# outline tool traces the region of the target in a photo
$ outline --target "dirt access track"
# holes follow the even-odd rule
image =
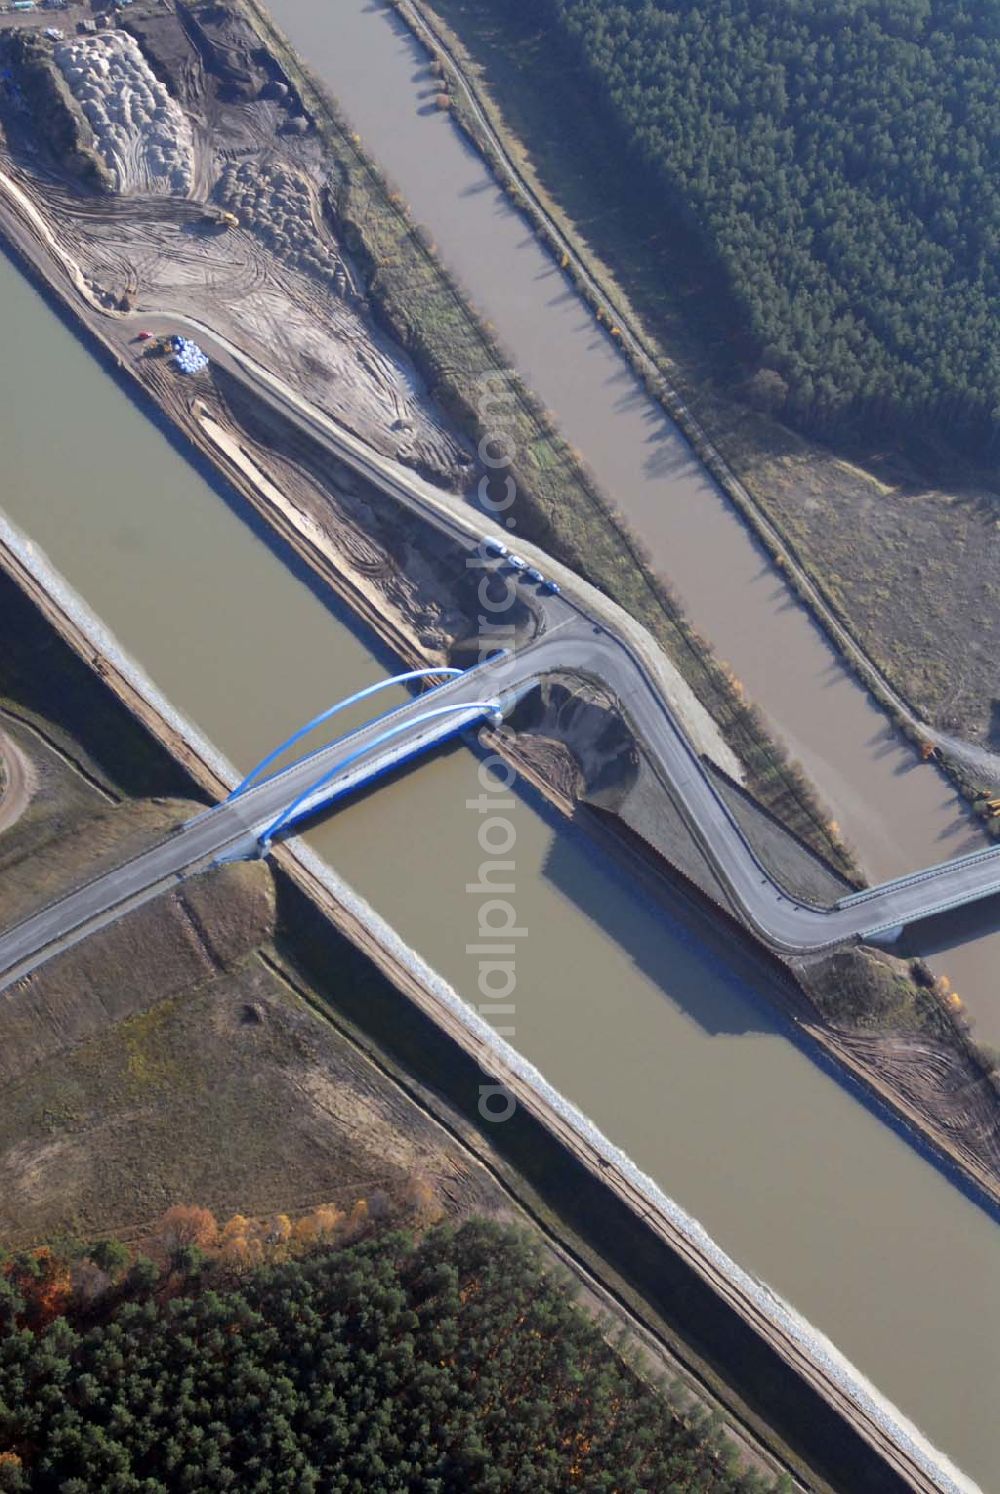
[[[36,778],[34,767],[30,759],[18,745],[0,728],[0,833],[12,827],[26,810],[35,792]]]
[[[52,42],[21,28],[16,44],[33,48],[30,65],[54,82],[63,127],[40,142],[33,127],[39,101],[9,90],[1,103],[12,161],[43,177],[49,219],[61,250],[80,265],[80,290],[104,312],[160,307],[205,320],[273,365],[289,382],[379,449],[400,457],[440,481],[456,486],[471,462],[434,411],[413,366],[373,325],[346,248],[337,239],[325,203],[340,187],[328,177],[319,143],[245,21],[218,6],[197,21],[185,12],[144,14],[136,5],[127,23],[135,34],[116,29]],[[67,133],[76,132],[78,170],[86,187],[96,179],[105,190],[83,195],[66,175]],[[230,213],[240,224],[227,232],[222,213]]]

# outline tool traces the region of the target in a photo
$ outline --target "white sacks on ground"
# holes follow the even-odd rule
[[[172,339],[172,344],[176,365],[180,371],[186,374],[195,374],[204,371],[208,366],[209,360],[207,356],[198,345],[189,339],[177,336]]]

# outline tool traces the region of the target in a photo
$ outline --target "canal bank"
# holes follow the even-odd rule
[[[789,1044],[761,999],[693,942],[681,914],[672,920],[621,885],[594,850],[515,796],[518,898],[529,930],[520,958],[515,1042],[520,1049],[739,1258],[820,1325],[940,1443],[968,1466],[996,1466],[989,1407],[997,1364],[988,1322],[997,1265],[990,1223]],[[244,768],[323,703],[385,672],[326,606],[209,490],[99,374],[94,364],[6,265],[1,292],[22,361],[3,375],[7,484],[5,500],[187,716]],[[465,805],[480,792],[476,763],[460,751],[378,791],[313,833],[312,843],[364,892],[369,878],[378,910],[472,1000],[479,969],[464,947],[474,939],[478,905],[465,888],[479,872],[478,819]],[[926,1371],[926,1345],[935,1343],[963,1373],[946,1386]]]
[[[778,1431],[832,1485],[902,1494],[902,1490],[971,1494],[974,1488],[810,1323],[730,1260],[707,1233],[491,1028],[334,871],[295,841],[275,852],[280,888],[285,878],[286,923],[297,951],[304,942],[323,987],[326,962],[345,958],[333,930],[389,981],[391,994],[401,996],[390,1035],[374,1027],[375,1039],[401,1054],[409,1072],[416,1043],[419,1079],[426,1079],[429,1059],[435,1084],[475,1124],[474,1094],[483,1092],[483,1080],[501,1080],[509,1108],[487,1132],[537,1193],[544,1225],[560,1246],[578,1252],[577,1231],[585,1243],[583,1267],[594,1244],[626,1285],[625,1304],[640,1292],[639,1320],[649,1311],[683,1334],[682,1361],[714,1391],[728,1393],[733,1376],[736,1412],[765,1433],[773,1418]],[[0,519],[0,566],[23,589],[55,630],[94,668],[158,743],[164,743],[202,791],[216,798],[241,776],[162,694],[40,551],[5,519]],[[371,1030],[371,1013],[355,1008],[347,1014]],[[464,1055],[465,1064],[441,1048],[441,1034]],[[562,1236],[550,1212],[575,1234]],[[428,1021],[422,1033],[413,1027],[418,1013]]]
[[[833,809],[841,829],[874,881],[969,850],[982,842],[960,798],[934,770],[915,762],[911,749],[898,741],[885,715],[870,701],[660,408],[652,402],[607,336],[451,120],[434,107],[426,54],[390,9],[364,0],[344,0],[333,27],[328,12],[306,0],[275,0],[271,10],[304,60],[338,100],[482,314],[488,318],[532,389],[549,408],[682,598],[692,622],[730,666]],[[938,952],[934,967],[948,974],[976,1018],[978,1034],[988,1042],[1000,1037],[1000,1008],[993,979],[1000,938],[993,933]]]

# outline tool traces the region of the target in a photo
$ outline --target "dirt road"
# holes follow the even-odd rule
[[[30,759],[12,740],[4,731],[0,728],[0,757],[4,770],[4,780],[0,796],[0,833],[11,827],[25,811],[36,790],[37,780],[34,767]]]

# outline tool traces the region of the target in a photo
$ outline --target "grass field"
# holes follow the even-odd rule
[[[293,1212],[375,1196],[402,1206],[418,1183],[433,1200],[442,1186],[448,1210],[495,1209],[498,1201],[487,1179],[461,1160],[435,1124],[338,1028],[283,973],[272,944],[278,930],[275,890],[269,866],[257,862],[222,868],[144,906],[48,963],[9,992],[0,1006],[0,1177],[0,1239],[13,1244],[111,1231],[135,1239],[172,1203],[198,1202],[223,1214]],[[7,925],[95,871],[150,842],[192,808],[190,800],[114,798],[113,780],[97,760],[73,742],[68,720],[56,728],[35,715],[31,725],[8,713],[25,705],[8,697],[3,723],[39,771],[39,789],[27,814],[0,838],[0,920]],[[50,685],[61,676],[69,697],[88,698],[84,666],[53,648],[47,659]],[[143,732],[126,717],[115,750],[142,752]],[[326,1000],[357,976],[351,963],[326,973]]]

